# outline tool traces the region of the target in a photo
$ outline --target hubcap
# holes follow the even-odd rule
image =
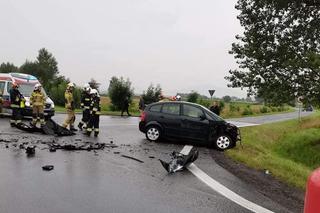
[[[157,140],[159,138],[160,134],[159,130],[156,128],[150,128],[147,132],[148,139],[149,139],[153,141]]]
[[[217,142],[217,147],[221,149],[225,149],[229,147],[230,143],[230,139],[226,136],[220,136],[220,138],[219,136],[217,140],[216,144]]]

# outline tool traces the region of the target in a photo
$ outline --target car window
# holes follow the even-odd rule
[[[8,82],[7,85],[7,91],[9,94],[11,87],[12,89],[12,82]]]
[[[0,96],[2,96],[4,92],[5,86],[5,82],[1,81],[0,84]]]
[[[200,116],[204,115],[202,110],[200,108],[193,106],[184,104],[183,107],[183,115],[186,116],[195,118],[199,118]]]
[[[163,104],[158,104],[150,107],[150,111],[155,112],[160,112],[162,105]]]
[[[162,113],[170,114],[179,115],[180,113],[180,104],[176,104],[172,103],[173,104],[169,103],[171,104],[164,104],[162,108]]]

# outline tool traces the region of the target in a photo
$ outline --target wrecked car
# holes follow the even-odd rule
[[[142,113],[139,125],[139,130],[144,133],[149,141],[158,141],[161,137],[172,138],[194,141],[216,148],[219,150],[225,150],[236,146],[236,142],[241,140],[239,128],[234,125],[227,122],[220,117],[201,105],[188,102],[176,101],[169,102],[159,102],[148,105]]]

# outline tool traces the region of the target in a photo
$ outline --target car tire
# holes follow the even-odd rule
[[[225,135],[227,134],[223,134],[218,136],[214,139],[214,146],[217,150],[222,151],[223,151],[230,148],[234,147],[234,143],[230,137],[231,136]]]
[[[146,138],[150,141],[154,142],[158,141],[161,137],[161,129],[157,126],[149,126],[148,128],[147,126],[146,133]]]

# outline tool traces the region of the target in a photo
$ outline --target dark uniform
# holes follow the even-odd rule
[[[87,128],[87,135],[90,136],[92,131],[94,131],[94,136],[98,136],[99,132],[99,117],[101,113],[100,99],[101,98],[97,96],[93,96],[92,98],[90,110],[90,119]]]
[[[10,122],[11,126],[14,126],[22,122],[22,108],[24,108],[24,98],[23,96],[17,88],[12,88],[10,91],[10,96],[11,104],[10,106],[12,110],[12,116]]]
[[[83,91],[82,95],[81,96],[81,107],[83,110],[82,120],[79,122],[78,126],[80,130],[84,127],[85,128],[87,127],[90,117],[91,98],[91,96],[88,91]]]
[[[130,116],[132,115],[129,113],[129,99],[127,96],[123,102],[122,111],[121,112],[121,116],[123,116],[123,114],[126,110],[127,115]]]

